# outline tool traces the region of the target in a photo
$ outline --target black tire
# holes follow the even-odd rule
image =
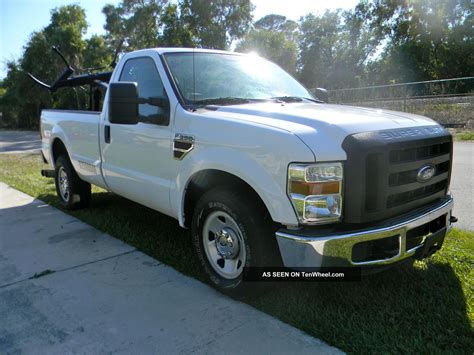
[[[80,179],[67,156],[61,155],[57,160],[55,166],[55,179],[56,191],[61,205],[66,209],[73,210],[87,207],[89,205],[91,198],[91,185],[88,183]],[[61,187],[61,180],[67,179],[67,190]]]
[[[243,243],[246,255],[243,267],[258,267],[281,266],[281,258],[274,233],[276,228],[267,211],[260,201],[256,201],[256,197],[244,189],[237,190],[233,187],[217,187],[204,194],[198,202],[194,210],[192,224],[192,239],[200,262],[211,285],[223,292],[236,296],[244,296],[247,292],[254,291],[262,285],[258,285],[254,282],[243,282],[243,272],[233,278],[226,278],[219,274],[212,265],[212,261],[206,252],[204,244],[206,239],[212,242],[212,237],[202,235],[206,221],[218,212],[223,212],[231,217],[237,223]],[[217,250],[217,240],[215,240]]]

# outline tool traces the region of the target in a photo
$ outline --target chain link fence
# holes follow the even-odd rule
[[[414,113],[430,117],[447,127],[474,129],[474,77],[463,77],[447,79],[383,85],[364,87],[333,90],[328,90],[330,103],[334,103],[394,110]]]

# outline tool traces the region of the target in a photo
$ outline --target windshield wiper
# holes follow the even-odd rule
[[[197,106],[218,105],[225,105],[244,104],[258,101],[262,101],[259,99],[242,98],[238,97],[222,97],[218,98],[213,98],[198,100],[194,101],[193,104]]]
[[[272,100],[277,100],[277,101],[290,103],[291,102],[301,102],[307,100],[318,103],[323,103],[323,101],[316,99],[304,97],[290,96],[281,96],[277,97],[272,97],[269,99],[245,98],[239,97],[225,97],[211,98],[193,101],[192,104],[195,107],[202,107],[215,105],[217,106],[246,104],[256,102],[260,102]]]
[[[308,100],[317,103],[324,103],[324,101],[317,99],[309,98],[305,97],[291,96],[278,96],[276,97],[272,97],[271,99],[289,103],[294,102],[301,102],[305,100]]]

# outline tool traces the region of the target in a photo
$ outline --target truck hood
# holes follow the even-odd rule
[[[341,146],[344,139],[349,135],[362,132],[426,126],[438,126],[436,122],[428,118],[418,115],[386,110],[340,105],[309,103],[280,103],[266,102],[241,105],[215,107],[211,115],[224,118],[239,119],[282,129],[298,136],[313,152],[317,161],[346,160],[346,155]]]

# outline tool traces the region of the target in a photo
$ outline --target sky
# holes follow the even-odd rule
[[[27,42],[31,33],[40,30],[49,24],[51,10],[60,6],[74,3],[78,4],[86,10],[87,21],[89,25],[87,37],[93,34],[104,34],[105,17],[101,10],[106,3],[118,4],[121,0],[0,0],[0,79],[6,76],[6,62],[21,57],[23,47]],[[292,20],[297,20],[302,16],[310,12],[321,14],[327,9],[334,9],[339,8],[346,9],[353,8],[359,0],[333,0],[329,1],[323,0],[251,0],[255,6],[254,19],[256,20],[268,14],[274,13],[283,15]]]

